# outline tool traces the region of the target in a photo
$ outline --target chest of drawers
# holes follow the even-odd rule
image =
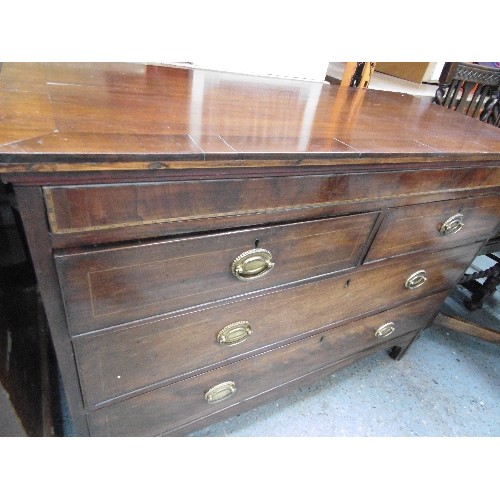
[[[397,358],[434,318],[445,298],[500,221],[500,134],[497,129],[416,98],[388,93],[330,87],[326,85],[138,65],[3,64],[0,76],[0,94],[6,113],[0,132],[0,176],[13,185],[49,323],[74,427],[78,434],[99,436],[180,435],[268,401],[384,348]]]

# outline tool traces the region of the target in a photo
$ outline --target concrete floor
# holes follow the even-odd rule
[[[1,383],[0,384],[0,437],[25,437],[27,434],[10,400],[10,396]]]
[[[302,388],[279,400],[192,433],[191,437],[302,437],[333,437],[346,436],[369,437],[454,436],[500,437],[500,344],[495,344],[438,327],[431,327],[425,330],[400,361],[395,361],[382,352],[362,360],[311,386]],[[497,330],[500,324],[500,291],[496,292],[481,310],[471,313],[460,304],[468,292],[458,287],[447,300],[444,308],[467,317]]]
[[[455,333],[448,333],[435,327],[426,330],[401,361],[395,362],[384,353],[380,353],[357,363],[312,386],[301,389],[278,401],[190,434],[195,437],[303,437],[362,437],[459,436],[500,437],[500,347]]]

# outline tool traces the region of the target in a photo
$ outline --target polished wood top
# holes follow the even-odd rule
[[[0,172],[14,172],[26,170],[80,170],[100,168],[91,162],[114,161],[116,168],[152,168],[146,162],[175,162],[175,168],[196,165],[222,165],[246,161],[257,167],[273,160],[276,164],[311,165],[315,162],[374,163],[393,161],[421,161],[500,160],[500,129],[431,103],[428,99],[398,93],[346,88],[325,84],[267,77],[256,77],[205,70],[121,63],[3,63],[0,72]],[[159,164],[159,168],[170,168],[173,164]]]

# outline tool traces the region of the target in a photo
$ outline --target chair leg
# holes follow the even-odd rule
[[[434,324],[457,332],[473,336],[491,342],[500,343],[500,331],[481,326],[477,324],[455,316],[439,313],[434,322]]]
[[[473,289],[471,298],[464,300],[464,304],[468,309],[472,311],[480,309],[488,298],[495,293],[496,289],[500,283],[500,262],[490,269],[490,276],[488,276],[483,285],[478,286]]]

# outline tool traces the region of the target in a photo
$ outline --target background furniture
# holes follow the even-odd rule
[[[499,112],[500,78],[500,69],[476,64],[449,62],[444,66],[440,79],[440,86],[436,92],[435,101],[438,104],[495,126],[500,126]],[[464,275],[460,281],[460,285],[472,292],[471,298],[464,301],[465,306],[473,311],[482,307],[483,302],[489,298],[495,291],[500,281],[500,267],[498,254],[493,253],[500,249],[500,232],[496,231],[482,250],[481,254],[486,255],[493,261],[492,266],[484,270]],[[489,341],[500,342],[500,331],[487,328],[465,318],[440,314],[435,321],[439,324]],[[477,281],[486,278],[483,284]]]
[[[379,90],[404,93],[412,95],[423,96],[429,96],[430,99],[434,98],[437,86],[424,83],[419,84],[396,77],[385,74],[376,70],[378,63],[370,63],[375,66],[375,71],[372,72],[369,84],[370,90]],[[333,84],[340,85],[342,79],[346,77],[349,71],[345,72],[349,64],[356,65],[359,63],[329,62],[325,78],[328,83]],[[347,86],[349,86],[349,81]]]
[[[439,86],[436,92],[435,102],[440,105],[497,126],[500,125],[498,109],[498,105],[500,86],[500,68],[493,68],[470,63],[456,62],[446,62],[439,80]]]
[[[343,76],[339,86],[344,86],[360,88],[368,88],[376,63],[372,62],[347,62],[345,68]],[[326,80],[329,81],[328,74]]]
[[[419,84],[424,82],[433,83],[437,81],[442,70],[442,63],[418,62],[377,62],[376,71],[379,72],[406,80]]]
[[[0,72],[0,95],[5,113],[0,138],[0,174],[3,181],[12,184],[32,257],[75,430],[80,435],[180,435],[264,403],[383,349],[398,359],[438,313],[441,304],[499,223],[500,151],[499,130],[463,116],[451,122],[447,111],[422,99],[398,94],[198,70],[123,64],[8,64]]]

